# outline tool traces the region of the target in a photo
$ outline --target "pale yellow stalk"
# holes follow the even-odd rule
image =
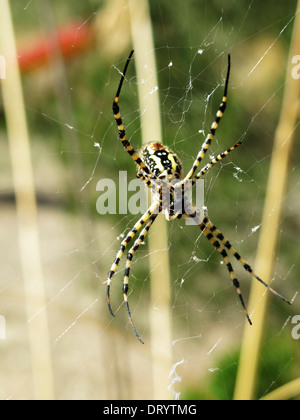
[[[271,392],[262,398],[261,400],[286,400],[294,398],[299,396],[300,394],[300,378],[298,378],[282,386]]]
[[[151,338],[153,381],[153,399],[167,399],[172,397],[168,390],[169,382],[168,378],[172,365],[171,338],[170,293],[170,282],[167,229],[165,218],[160,214],[151,228],[149,235],[149,249],[150,263],[149,268],[151,289],[150,312]],[[130,16],[133,45],[135,52],[135,59],[142,132],[142,141],[145,143],[153,140],[161,142],[161,128],[159,98],[155,54],[151,24],[151,19],[147,0],[128,0]]]
[[[300,53],[300,0],[297,7],[291,44],[286,73],[286,80],[282,105],[278,127],[276,129],[271,163],[267,186],[266,197],[255,266],[255,272],[268,284],[273,276],[274,265],[281,212],[289,168],[289,156],[291,151],[299,109],[299,95],[300,81],[293,78],[292,67],[292,57]],[[255,397],[256,384],[262,338],[266,326],[265,321],[269,295],[261,284],[254,282],[251,291],[249,306],[249,312],[252,316],[253,327],[246,325],[242,345],[234,398],[250,400]],[[280,285],[277,281],[276,288],[280,290]]]
[[[12,19],[8,0],[0,0],[0,53],[6,63],[5,79],[1,80],[1,86],[10,152],[18,221],[19,250],[16,248],[16,257],[21,259],[22,272],[24,283],[27,310],[30,351],[34,391],[34,399],[54,399],[54,391],[52,365],[47,316],[45,308],[46,302],[44,280],[41,261],[34,182],[30,152],[30,145],[27,127],[21,82],[18,66]]]

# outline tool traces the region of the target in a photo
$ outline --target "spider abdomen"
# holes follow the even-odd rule
[[[145,165],[149,168],[153,175],[158,176],[162,174],[166,174],[166,176],[169,181],[173,179],[182,179],[182,166],[178,156],[167,147],[157,142],[151,142],[146,144],[140,149],[139,154]]]

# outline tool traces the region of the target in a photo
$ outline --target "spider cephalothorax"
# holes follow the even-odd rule
[[[107,283],[107,302],[110,313],[114,316],[110,303],[110,290],[111,280],[116,271],[118,265],[127,245],[140,230],[139,235],[128,252],[123,283],[123,296],[130,323],[139,341],[143,343],[133,323],[128,303],[128,285],[132,259],[134,254],[143,242],[152,224],[160,212],[165,211],[167,221],[182,217],[191,218],[222,257],[230,276],[248,321],[252,325],[242,296],[239,283],[229,259],[228,252],[257,280],[261,283],[270,291],[288,303],[290,303],[287,299],[279,294],[260,278],[255,273],[249,264],[239,254],[221,232],[200,209],[196,208],[183,193],[186,187],[190,188],[216,164],[241,145],[240,141],[210,161],[195,175],[197,169],[210,146],[219,123],[226,109],[228,84],[230,71],[230,55],[228,55],[228,65],[223,97],[214,121],[190,170],[183,179],[182,166],[178,157],[167,147],[155,141],[144,145],[137,154],[126,136],[120,113],[118,102],[127,69],[133,53],[132,51],[127,60],[116,94],[113,104],[113,111],[119,133],[119,137],[125,149],[135,162],[138,168],[137,176],[154,192],[152,203],[144,215],[138,220],[122,242],[119,250],[108,274]]]
[[[144,174],[138,168],[137,177],[145,181],[147,185],[151,189],[154,194],[152,198],[158,200],[159,205],[158,210],[163,212],[168,220],[182,217],[182,209],[184,205],[184,197],[182,187],[179,182],[183,178],[182,165],[177,155],[168,147],[157,142],[151,142],[146,144],[139,150],[138,154],[146,165],[151,171],[152,175],[146,181]]]

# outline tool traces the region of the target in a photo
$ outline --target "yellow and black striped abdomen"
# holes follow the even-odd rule
[[[175,179],[182,179],[182,165],[177,155],[168,148],[168,147],[156,142],[151,142],[144,145],[139,151],[139,155],[142,160],[152,173],[153,175],[158,176],[161,174],[166,173],[168,181]]]

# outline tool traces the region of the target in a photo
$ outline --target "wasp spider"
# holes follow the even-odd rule
[[[125,65],[112,107],[119,133],[119,137],[125,149],[137,165],[137,176],[145,182],[147,186],[154,192],[152,203],[146,212],[135,224],[121,244],[119,250],[108,274],[106,295],[108,307],[111,315],[115,316],[110,303],[110,289],[112,277],[115,273],[122,256],[129,242],[140,232],[132,247],[128,251],[122,291],[126,308],[130,323],[137,338],[143,343],[133,323],[128,302],[128,284],[132,260],[135,253],[144,240],[151,226],[160,212],[164,212],[167,220],[171,220],[182,217],[191,218],[201,230],[205,236],[220,254],[224,261],[250,326],[252,324],[242,296],[239,283],[229,259],[228,252],[233,255],[243,268],[270,291],[288,303],[289,301],[274,290],[259,277],[225,237],[203,212],[195,207],[182,192],[191,187],[201,178],[216,164],[241,145],[240,141],[210,161],[196,174],[194,174],[209,148],[219,123],[226,109],[228,84],[230,71],[230,55],[228,55],[228,65],[223,98],[208,134],[189,172],[183,178],[182,166],[178,157],[168,147],[156,142],[152,142],[145,145],[137,153],[126,136],[118,102],[127,69],[133,54],[132,50]]]

